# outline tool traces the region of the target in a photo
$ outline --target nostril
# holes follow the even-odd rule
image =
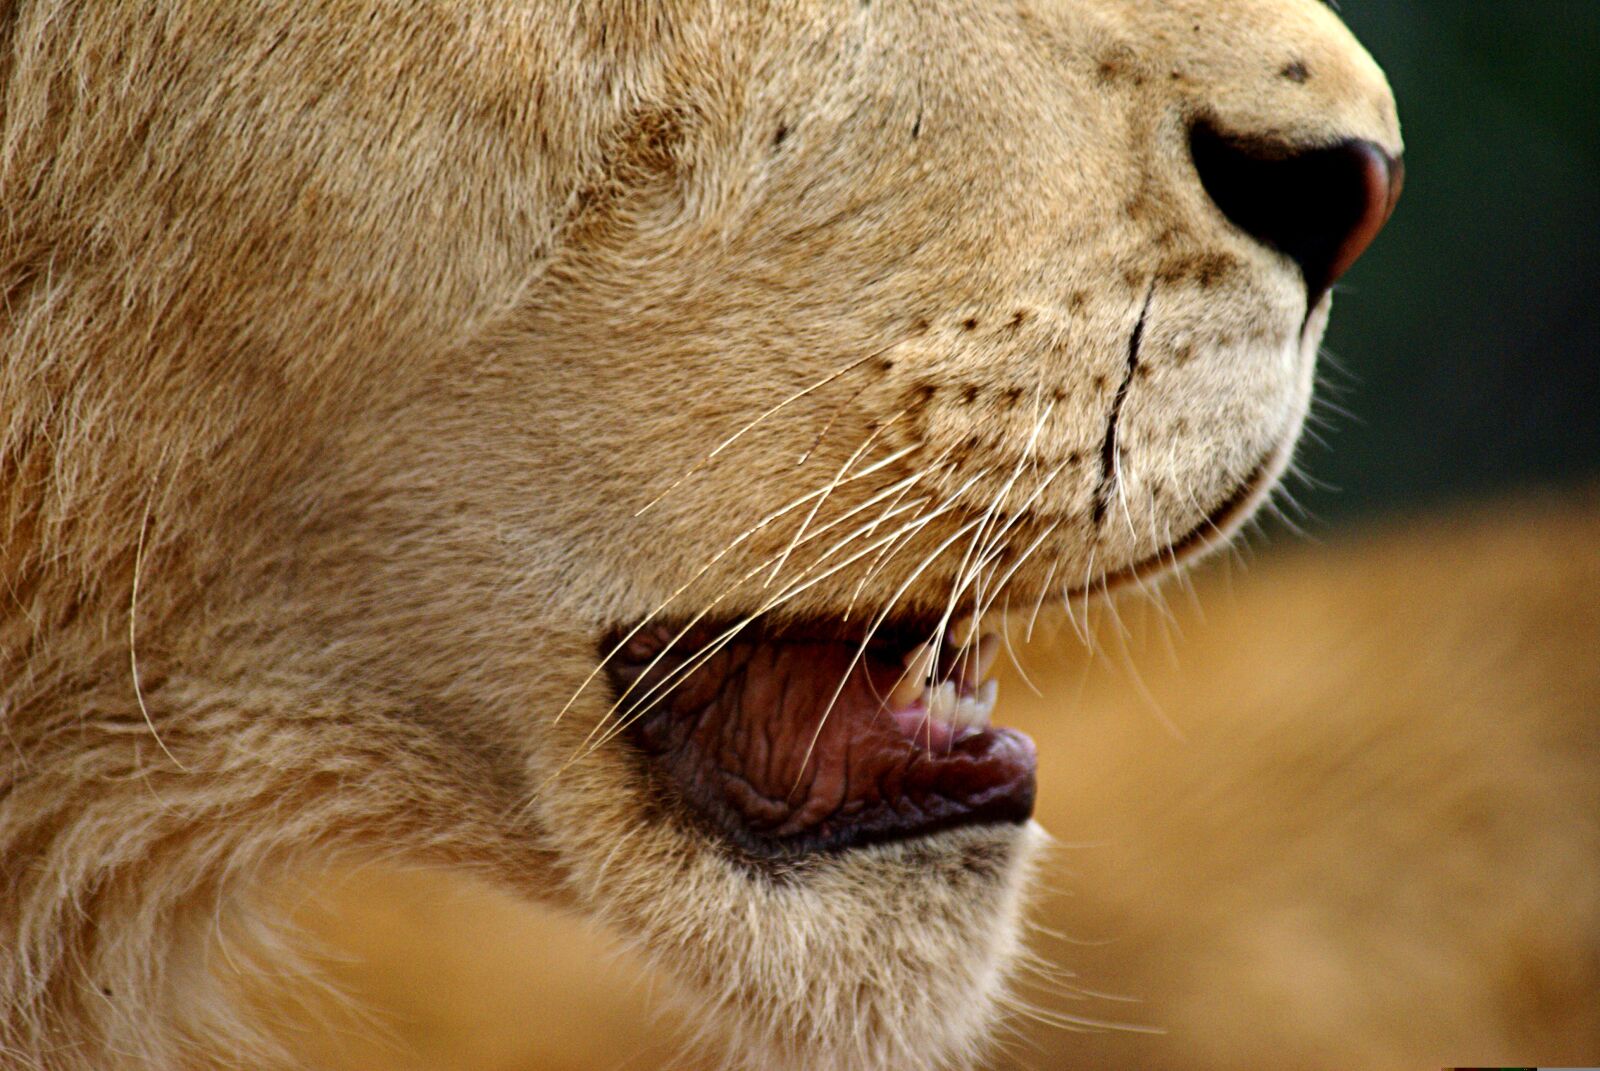
[[[1362,254],[1388,220],[1400,193],[1404,172],[1403,164],[1370,141],[1353,139],[1325,147],[1300,148],[1272,141],[1227,135],[1202,122],[1191,131],[1191,150],[1202,184],[1211,198],[1231,221],[1259,241],[1286,254],[1302,267],[1311,307]]]

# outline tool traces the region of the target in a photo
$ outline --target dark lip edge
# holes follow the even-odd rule
[[[1026,740],[1031,759],[1014,789],[978,804],[968,814],[935,816],[893,831],[844,831],[824,836],[812,834],[779,841],[770,841],[747,835],[737,836],[721,828],[710,816],[700,815],[681,798],[674,798],[674,808],[685,821],[714,841],[726,856],[746,866],[765,871],[800,868],[811,862],[858,850],[910,842],[952,830],[1002,826],[1025,826],[1032,820],[1037,804],[1037,748],[1025,733],[1008,727],[993,727],[981,735],[997,737],[1010,736]]]

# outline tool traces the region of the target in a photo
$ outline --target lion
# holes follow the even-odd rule
[[[296,1066],[291,1042],[245,998],[251,979],[299,969],[266,889],[305,869],[373,858],[454,870],[519,897],[574,909],[619,933],[686,989],[732,1063],[765,1068],[961,1068],[983,1051],[1020,950],[1018,911],[1041,834],[1032,820],[1036,751],[1025,735],[991,725],[998,623],[1176,570],[1225,542],[1269,494],[1293,456],[1335,283],[1386,222],[1401,188],[1403,142],[1385,78],[1329,8],[1312,0],[1131,0],[556,4],[14,0],[0,7],[0,339],[0,571],[7,607],[0,625],[0,1051],[12,1067]]]

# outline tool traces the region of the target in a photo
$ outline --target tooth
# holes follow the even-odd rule
[[[955,647],[964,648],[972,642],[973,638],[982,634],[982,621],[975,615],[968,615],[952,623],[948,633],[947,640]]]
[[[963,701],[967,706],[967,725],[975,729],[983,730],[989,727],[994,709],[998,688],[998,681],[988,680],[980,687],[975,696],[966,697]]]
[[[928,688],[926,701],[929,719],[948,724],[953,723],[959,704],[956,687],[953,681],[944,681],[937,686]]]
[[[888,697],[889,705],[893,708],[908,707],[922,698],[932,675],[937,653],[933,644],[925,643],[908,653],[904,658],[905,671]]]
[[[968,658],[968,662],[965,668],[964,677],[973,686],[989,678],[993,670],[1001,645],[1000,637],[994,633],[987,633],[982,636]]]
[[[906,673],[895,686],[887,698],[887,705],[892,709],[903,709],[911,706],[921,699],[925,687],[925,683],[922,678]]]
[[[964,696],[961,701],[961,722],[964,726],[981,731],[988,728],[993,712],[998,689],[998,682],[991,680],[986,682],[972,695]]]
[[[932,642],[925,642],[904,655],[903,663],[907,668],[909,675],[916,676],[925,683],[938,653]]]
[[[985,731],[989,726],[999,683],[989,680],[974,694],[961,696],[952,719],[953,727],[960,733],[962,729],[977,732]]]

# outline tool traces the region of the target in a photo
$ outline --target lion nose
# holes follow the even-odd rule
[[[1302,149],[1266,140],[1227,135],[1202,122],[1191,131],[1191,151],[1201,182],[1211,199],[1232,222],[1260,242],[1289,256],[1302,268],[1311,308],[1363,253],[1391,216],[1403,184],[1404,164],[1371,141],[1351,139],[1330,146]]]

